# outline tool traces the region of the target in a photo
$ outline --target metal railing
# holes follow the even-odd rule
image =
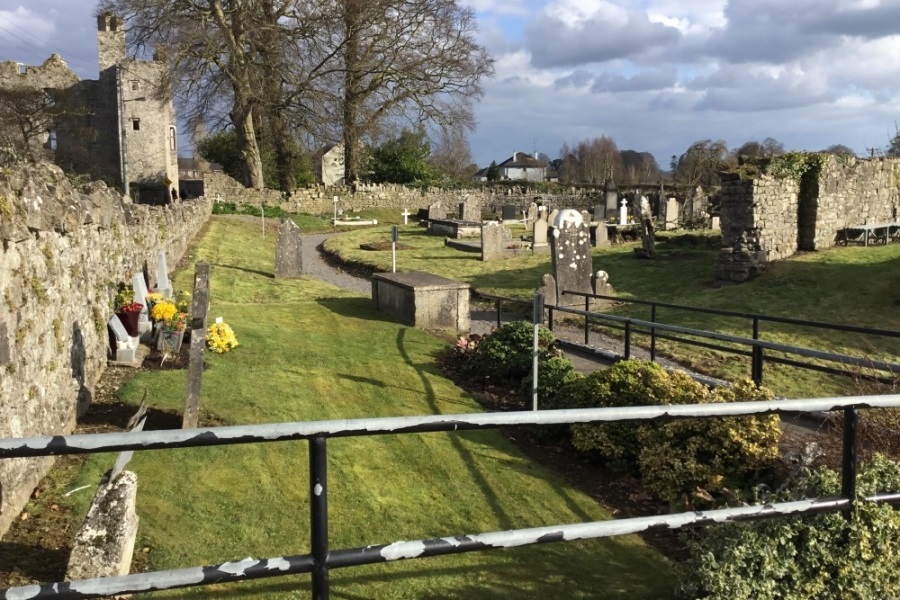
[[[143,573],[123,576],[41,584],[0,590],[1,599],[88,598],[155,591],[306,573],[312,574],[311,597],[318,600],[330,598],[329,570],[399,560],[556,542],[616,536],[656,529],[675,529],[780,516],[842,511],[849,515],[856,502],[900,503],[900,493],[889,491],[859,499],[856,494],[858,409],[899,407],[900,395],[729,403],[584,409],[341,420],[173,430],[5,439],[0,439],[0,459],[121,451],[137,451],[304,440],[309,442],[310,553]],[[327,442],[330,438],[451,432],[528,425],[552,425],[633,420],[654,421],[673,419],[827,411],[840,410],[844,413],[841,496],[835,497],[623,519],[461,535],[340,549],[329,548],[328,509]]]
[[[634,333],[641,333],[650,337],[649,352],[651,362],[657,359],[657,340],[666,340],[749,357],[751,378],[758,385],[763,385],[763,369],[766,362],[775,363],[820,372],[890,383],[900,372],[900,364],[760,340],[760,324],[766,322],[900,339],[900,331],[806,320],[786,317],[731,311],[568,291],[561,294],[585,298],[584,310],[556,305],[547,305],[549,329],[554,330],[554,313],[561,312],[584,317],[584,346],[590,346],[591,324],[603,321],[606,327],[624,332],[624,354],[615,358],[631,358]],[[668,324],[658,320],[656,311],[660,308],[745,319],[750,320],[751,338],[731,335]],[[590,303],[595,299],[650,306],[650,321],[635,318],[590,311]],[[892,374],[891,377],[800,361],[785,357],[766,354],[766,350]],[[501,323],[501,303],[531,305],[530,301],[483,294],[479,296],[495,303],[498,327]],[[749,349],[712,343],[703,339],[744,346]],[[690,339],[688,335],[702,339]]]

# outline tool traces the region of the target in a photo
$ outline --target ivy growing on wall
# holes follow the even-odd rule
[[[791,152],[772,157],[763,171],[767,174],[779,178],[785,179],[789,178],[799,183],[802,178],[807,175],[815,175],[817,179],[827,160],[828,155],[821,153]]]

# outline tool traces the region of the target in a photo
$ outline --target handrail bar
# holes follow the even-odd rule
[[[810,321],[796,318],[767,315],[755,313],[745,313],[720,309],[698,307],[635,299],[573,291],[564,290],[561,295],[570,295],[597,299],[612,300],[620,302],[652,306],[696,312],[741,318],[755,319],[780,323],[830,329],[840,331],[869,334],[900,338],[900,331],[887,329],[859,326],[838,324],[816,321]]]
[[[188,429],[84,434],[0,439],[0,458],[50,456],[133,450],[149,450],[331,438],[486,429],[522,425],[550,425],[637,420],[653,420],[809,412],[820,412],[858,408],[883,408],[900,407],[900,394],[842,397],[677,405],[616,407],[417,416],[328,420],[322,421],[276,423]]]
[[[593,318],[626,323],[652,329],[675,332],[762,348],[840,363],[886,371],[893,373],[900,373],[900,364],[878,361],[870,359],[831,353],[744,337],[705,331],[679,326],[602,313],[598,313],[560,306],[556,306],[553,310]]]

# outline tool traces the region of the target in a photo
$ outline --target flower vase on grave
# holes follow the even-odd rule
[[[160,352],[177,354],[179,352],[183,342],[184,331],[176,331],[161,329],[157,339],[157,348]]]
[[[138,304],[133,304],[124,307],[115,313],[119,318],[129,336],[136,337],[140,335],[139,328],[139,322],[141,313],[142,305]],[[136,311],[131,308],[137,306],[138,307]]]

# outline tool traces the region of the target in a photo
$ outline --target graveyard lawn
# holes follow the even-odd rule
[[[280,280],[273,279],[274,237],[262,241],[257,223],[214,217],[188,261],[205,260],[211,264],[210,319],[221,315],[233,327],[241,345],[227,355],[208,355],[202,385],[202,410],[228,424],[473,412],[481,410],[475,400],[439,373],[434,360],[447,343],[425,332],[391,322],[371,308],[371,300],[310,279]],[[607,510],[529,460],[497,431],[332,439],[328,445],[330,544],[334,548],[488,531],[608,519]],[[139,477],[138,513],[141,518],[138,547],[145,550],[151,569],[167,569],[256,557],[309,553],[308,455],[305,441],[137,453],[129,466]],[[480,598],[509,600],[527,597],[652,599],[673,597],[674,577],[670,562],[634,536],[458,555],[331,571],[332,596],[344,598]],[[308,575],[157,594],[153,597],[310,598]],[[146,387],[156,409],[181,410],[185,391],[185,371],[143,371],[120,391],[123,400],[136,407]],[[94,484],[115,458],[111,454],[90,458],[79,482]],[[175,273],[175,287],[188,289],[193,267]]]
[[[608,271],[611,283],[620,297],[836,323],[900,330],[900,244],[864,247],[841,247],[806,253],[773,263],[763,275],[743,285],[721,288],[713,286],[713,270],[721,242],[719,234],[711,231],[691,232],[659,232],[657,239],[658,257],[652,260],[634,259],[634,250],[640,243],[629,243],[593,250],[593,269]],[[476,292],[529,300],[544,274],[551,272],[550,255],[528,255],[482,263],[479,256],[444,247],[443,237],[426,235],[422,228],[411,225],[400,229],[400,240],[413,248],[398,254],[397,267],[400,271],[424,271],[470,283]],[[900,339],[867,339],[861,335],[775,324],[762,324],[761,339],[808,348],[895,362],[900,355]],[[766,385],[785,397],[809,397],[859,393],[860,385],[851,379],[767,363],[763,374]],[[661,341],[656,345],[660,354],[697,371],[730,380],[750,374],[750,358]],[[391,255],[360,251],[360,244],[389,238],[389,227],[345,233],[327,241],[324,246],[328,252],[361,270],[384,271],[391,269]],[[750,320],[662,309],[656,317],[663,322],[746,337],[752,336]],[[609,312],[650,320],[650,307],[622,305]],[[634,335],[634,343],[649,347],[649,338]],[[514,239],[524,232],[521,227],[513,232]],[[611,335],[621,336],[620,332],[606,331]]]

